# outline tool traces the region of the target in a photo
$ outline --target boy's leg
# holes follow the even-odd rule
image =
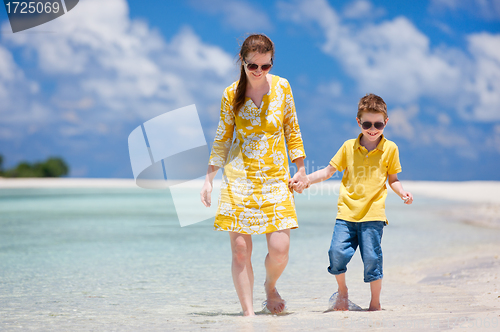
[[[383,272],[383,259],[381,243],[382,236],[385,223],[381,221],[372,221],[370,222],[363,222],[361,225],[361,230],[358,235],[361,256],[364,264],[364,281],[370,283],[371,291],[371,298],[369,310],[380,310],[380,296],[382,284]]]
[[[374,311],[381,310],[380,300],[380,296],[382,285],[382,279],[378,279],[378,280],[373,281],[370,283],[371,293],[371,298],[370,305],[368,310],[370,311]]]
[[[346,285],[345,274],[346,273],[341,273],[343,274],[335,275],[338,286],[338,294],[336,302],[333,306],[333,310],[341,311],[345,311],[349,309],[348,302],[348,289]]]
[[[343,220],[337,219],[335,225],[330,248],[329,251],[330,265],[328,268],[328,272],[335,275],[338,286],[338,296],[333,308],[335,310],[348,310],[348,291],[345,279],[345,273],[347,270],[347,265],[353,256],[358,245],[358,241],[356,227],[349,222]]]

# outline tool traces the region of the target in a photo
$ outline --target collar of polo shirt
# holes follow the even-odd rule
[[[377,150],[384,151],[384,144],[387,140],[382,133],[381,138],[381,139],[376,148]],[[354,147],[355,150],[363,146],[360,144],[360,140],[363,134],[361,132],[355,142]]]

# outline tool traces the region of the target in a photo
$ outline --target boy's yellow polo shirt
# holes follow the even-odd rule
[[[369,152],[366,148],[360,145],[360,139],[363,135],[360,134],[357,139],[352,139],[345,142],[329,163],[340,172],[345,170],[340,188],[338,203],[338,210],[337,219],[341,219],[353,222],[376,221],[387,221],[385,213],[385,202],[387,194],[387,190],[386,183],[388,174],[395,174],[401,172],[398,147],[395,143],[381,136],[381,140],[375,149]]]

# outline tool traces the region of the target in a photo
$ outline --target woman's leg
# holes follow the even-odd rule
[[[286,229],[266,234],[268,247],[268,253],[265,260],[266,274],[265,289],[267,297],[267,308],[273,313],[279,313],[283,311],[285,307],[285,302],[278,293],[275,287],[278,279],[284,270],[288,262],[288,258],[290,239],[290,229]]]
[[[230,236],[232,255],[232,274],[234,285],[242,307],[244,316],[251,316],[255,315],[253,308],[253,291],[254,277],[251,263],[252,245],[252,240],[251,235],[232,232],[229,232]]]

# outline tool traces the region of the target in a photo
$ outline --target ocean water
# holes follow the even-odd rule
[[[214,231],[211,220],[180,228],[169,190],[119,189],[88,189],[0,189],[0,330],[13,331],[163,331],[186,330],[269,331],[299,328],[309,319],[327,309],[328,299],[336,288],[334,278],[326,272],[328,261],[327,253],[335,220],[337,195],[334,191],[312,192],[295,196],[300,228],[292,231],[289,263],[277,286],[286,301],[289,314],[282,317],[261,314],[255,321],[240,316],[241,309],[233,285],[230,271],[231,257],[228,233]],[[464,251],[478,244],[499,242],[500,231],[476,227],[448,219],[444,211],[455,208],[456,203],[416,197],[413,205],[407,207],[396,195],[389,195],[387,202],[388,225],[383,236],[384,264],[386,269],[408,265],[428,257],[443,256],[450,252]],[[267,252],[265,236],[253,236],[254,248],[252,257],[255,277],[254,306],[258,312],[265,298],[263,288],[265,272],[263,262]],[[362,284],[362,264],[358,253],[349,265],[348,282]],[[204,208],[201,204],[194,209]]]

